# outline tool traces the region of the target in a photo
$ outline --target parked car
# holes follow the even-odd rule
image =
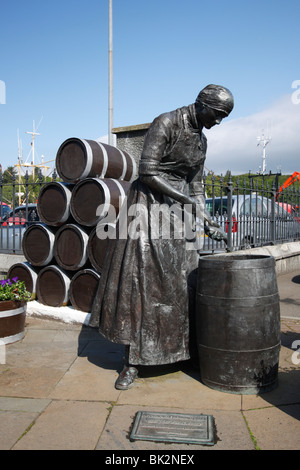
[[[4,220],[3,219],[7,214],[8,213],[11,211],[11,207],[8,205],[4,203],[0,203],[0,220]]]
[[[240,247],[245,247],[264,244],[278,240],[292,240],[299,235],[300,228],[290,214],[282,207],[277,203],[274,204],[274,215],[272,212],[272,200],[257,194],[250,195],[232,195],[232,240],[233,246]],[[228,199],[226,195],[225,197],[206,198],[206,210],[223,228],[227,233],[229,228],[228,213]]]
[[[29,225],[35,223],[39,221],[39,216],[37,210],[37,204],[28,204],[27,206],[25,205],[19,206],[14,209],[9,211],[5,215],[2,219],[2,226],[7,226],[7,225],[11,226],[16,225]]]
[[[27,206],[25,205],[19,206],[14,209],[7,212],[0,222],[0,245],[3,251],[13,251],[22,252],[22,241],[23,235],[27,227],[35,223],[39,223],[39,218],[36,204],[28,204]]]

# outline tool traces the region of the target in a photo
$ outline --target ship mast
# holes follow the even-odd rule
[[[272,138],[266,137],[265,136],[262,130],[262,135],[258,137],[257,138],[257,146],[258,146],[262,145],[263,149],[262,158],[262,174],[264,175],[266,172],[266,147]]]
[[[19,136],[19,129],[18,132],[18,163],[13,166],[18,167],[19,183],[19,192],[15,194],[19,199],[19,205],[21,205],[21,197],[25,194],[21,192],[22,182],[22,174],[21,170],[27,167],[32,167],[32,171],[33,183],[35,176],[35,168],[40,168],[45,170],[45,179],[47,170],[51,169],[51,167],[45,164],[55,161],[55,159],[49,160],[45,162],[44,159],[44,155],[41,156],[42,164],[36,163],[35,144],[35,136],[40,135],[37,131],[42,119],[41,117],[40,122],[36,130],[35,127],[35,123],[33,120],[33,131],[24,132],[27,134],[29,134],[32,136],[31,149],[28,155],[27,159],[25,163],[23,161],[23,152],[21,142]],[[30,163],[27,163],[28,158],[32,155]]]
[[[19,136],[19,129],[18,131],[18,163],[14,165],[14,166],[18,168],[19,182],[19,190],[17,195],[19,199],[19,205],[21,205],[21,195],[22,197],[21,188],[21,181],[22,183],[21,176],[21,168],[23,163],[22,146]]]
[[[24,164],[24,166],[32,166],[33,170],[32,172],[33,180],[34,182],[35,174],[35,141],[35,136],[40,134],[35,131],[35,123],[33,120],[33,130],[32,132],[28,132],[28,131],[25,133],[32,135],[32,144],[31,142],[32,150],[32,163],[30,164]]]

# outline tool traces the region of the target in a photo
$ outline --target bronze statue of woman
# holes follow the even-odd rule
[[[126,354],[124,367],[115,384],[116,389],[127,390],[138,375],[138,366],[167,364],[188,360],[194,354],[189,327],[193,321],[196,277],[199,256],[197,249],[187,249],[186,237],[164,236],[164,221],[171,223],[171,233],[175,232],[176,215],[169,213],[174,205],[191,207],[194,213],[200,213],[204,223],[205,233],[217,240],[226,239],[226,234],[213,222],[205,211],[202,179],[207,146],[206,138],[202,131],[220,123],[233,109],[233,96],[227,88],[217,85],[207,85],[198,95],[195,103],[158,116],[151,125],[145,137],[139,168],[139,176],[132,184],[128,194],[126,211],[135,206],[139,221],[139,230],[110,243],[91,314],[90,325],[97,328],[110,341],[126,345]],[[154,205],[164,208],[162,220],[153,216]]]

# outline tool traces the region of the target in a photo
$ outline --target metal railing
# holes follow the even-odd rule
[[[204,190],[206,198],[206,208],[211,217],[223,228],[227,235],[227,243],[214,241],[205,235],[202,252],[234,251],[254,247],[258,247],[300,240],[300,188],[290,187],[279,194],[274,181],[271,185],[262,178],[260,183],[252,178],[236,178],[234,183],[230,174],[227,179],[220,177],[204,178]]]
[[[213,253],[221,251],[233,251],[253,247],[277,244],[292,241],[300,240],[300,188],[290,187],[279,194],[274,184],[255,181],[251,178],[232,178],[229,173],[226,177],[213,177],[204,175],[203,182],[204,191],[206,198],[206,208],[210,215],[223,229],[227,234],[227,243],[215,241],[204,235],[204,243],[201,251],[205,253]],[[20,182],[14,174],[9,182],[5,181],[0,171],[0,253],[11,253],[22,254],[22,237],[27,227],[33,222],[39,221],[36,206],[38,195],[42,187],[46,182],[39,170],[35,182],[26,173],[24,181]],[[56,171],[47,181],[53,181],[57,179]],[[9,221],[6,213],[8,205],[11,211]],[[19,206],[23,206],[23,212],[19,212]]]
[[[42,187],[46,182],[45,178],[39,170],[34,181],[27,171],[21,181],[15,174],[12,174],[8,181],[0,171],[0,253],[22,254],[22,237],[27,227],[31,224],[39,220],[36,206],[38,195]],[[55,170],[52,176],[47,178],[47,182],[56,180],[57,176]]]

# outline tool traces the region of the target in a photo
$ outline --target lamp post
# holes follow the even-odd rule
[[[112,126],[113,128],[113,33],[112,10],[112,0],[109,0],[109,111],[108,109],[109,115],[109,122],[108,137],[108,141],[109,145],[113,145]]]

